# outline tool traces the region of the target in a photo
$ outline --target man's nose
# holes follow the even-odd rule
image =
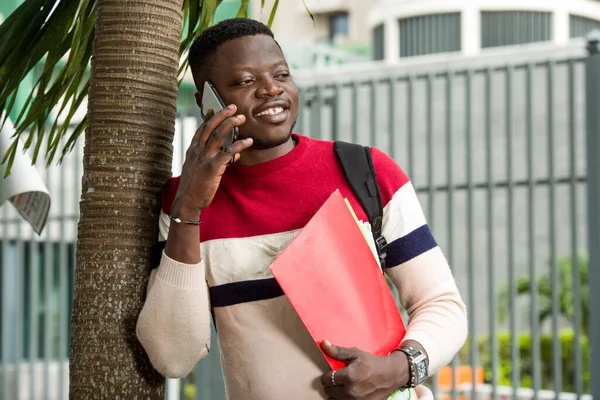
[[[257,97],[261,98],[266,96],[269,97],[274,97],[280,95],[284,92],[283,86],[275,79],[265,79],[261,84],[259,90],[257,90]]]

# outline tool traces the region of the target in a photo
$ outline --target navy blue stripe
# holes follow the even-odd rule
[[[423,225],[405,236],[397,239],[388,244],[387,251],[386,264],[390,267],[394,267],[409,261],[431,249],[435,248],[437,244],[432,234],[428,225]]]
[[[209,288],[212,307],[225,307],[248,302],[271,299],[282,296],[284,293],[277,281],[273,278],[252,280],[236,282],[215,286]]]

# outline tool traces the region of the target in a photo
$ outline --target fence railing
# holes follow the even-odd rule
[[[594,396],[600,399],[600,311],[596,305],[600,304],[600,211],[598,207],[600,203],[600,116],[597,111],[600,98],[600,44],[600,31],[596,30],[588,35],[588,48],[589,55],[586,62],[586,76],[587,102],[586,106],[587,136],[586,144],[587,150],[587,159],[588,183],[587,187],[588,215],[589,280],[590,284],[589,291],[589,310],[590,308],[588,333],[591,343],[591,389]]]
[[[429,381],[438,398],[507,399],[583,398],[593,391],[600,399],[598,353],[593,358],[589,350],[598,351],[598,314],[590,305],[599,304],[600,216],[593,204],[600,204],[600,181],[597,173],[588,174],[589,169],[600,170],[597,159],[600,155],[600,113],[594,112],[600,93],[599,55],[588,56],[583,42],[576,42],[562,49],[544,45],[494,51],[475,58],[434,57],[429,61],[410,60],[394,68],[380,64],[350,66],[312,76],[296,74],[303,103],[295,131],[317,138],[352,141],[377,146],[391,155],[412,179],[438,242],[446,253],[469,310],[469,341],[449,367]],[[67,380],[66,361],[78,195],[81,175],[81,154],[78,149],[62,166],[41,171],[52,193],[53,204],[48,225],[40,238],[34,236],[9,207],[4,206],[1,222],[0,331],[0,399],[66,399]],[[185,380],[169,381],[169,397],[175,399],[225,399],[216,340],[210,353]],[[184,152],[199,122],[194,115],[178,118],[173,173],[179,174]]]

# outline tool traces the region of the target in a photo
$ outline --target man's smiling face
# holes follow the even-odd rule
[[[220,45],[212,61],[206,68],[206,78],[212,82],[225,104],[236,104],[239,114],[245,115],[247,121],[239,128],[240,138],[254,138],[254,149],[263,149],[275,147],[288,141],[297,118],[299,101],[298,90],[291,76],[289,67],[281,49],[272,37],[262,35],[247,36],[227,41]]]

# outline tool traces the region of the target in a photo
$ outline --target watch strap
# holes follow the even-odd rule
[[[409,380],[401,389],[403,390],[416,387],[426,379],[428,374],[428,360],[421,350],[409,345],[403,345],[394,351],[402,351],[407,357],[409,361]]]

